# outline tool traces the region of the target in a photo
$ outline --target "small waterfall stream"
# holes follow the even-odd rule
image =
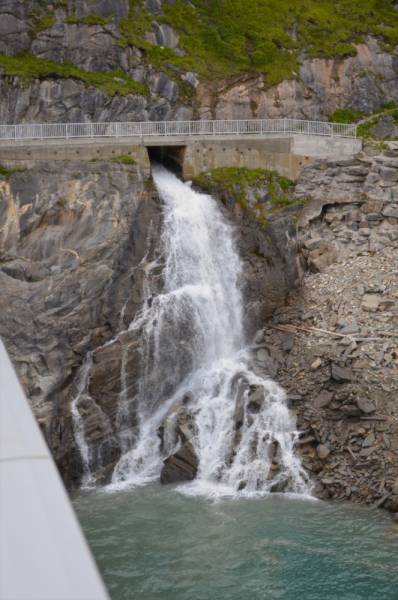
[[[161,293],[147,301],[139,321],[144,323],[144,340],[141,358],[141,374],[139,394],[140,433],[136,446],[123,454],[114,472],[111,488],[144,483],[160,475],[164,459],[175,451],[189,438],[199,459],[199,467],[195,480],[184,485],[185,493],[235,493],[238,489],[250,492],[284,491],[305,493],[309,491],[299,460],[294,456],[294,445],[298,438],[294,418],[290,418],[283,390],[271,379],[253,374],[249,353],[245,349],[242,296],[239,286],[242,266],[233,244],[232,229],[226,222],[211,196],[197,193],[160,165],[153,167],[153,178],[163,204],[164,222],[160,245],[160,253],[165,263],[163,274],[164,285]],[[176,435],[176,425],[182,415],[186,438]],[[162,453],[157,431],[162,423]]]

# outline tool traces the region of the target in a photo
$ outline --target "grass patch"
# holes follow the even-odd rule
[[[283,80],[297,78],[300,64],[298,57],[303,49],[307,50],[307,57],[343,57],[356,55],[354,44],[363,42],[366,35],[373,34],[389,47],[398,44],[398,14],[390,0],[311,0],[222,0],[213,3],[208,0],[196,0],[194,7],[177,0],[173,7],[164,2],[162,6],[165,15],[156,17],[157,22],[168,24],[179,32],[179,47],[185,52],[185,56],[177,56],[173,50],[149,44],[145,39],[145,32],[150,31],[153,18],[145,9],[142,0],[130,0],[129,17],[118,24],[123,37],[118,42],[123,48],[131,44],[146,51],[146,59],[157,68],[167,69],[169,61],[184,70],[194,70],[207,79],[235,76],[250,73],[264,75],[264,85],[265,89]],[[297,31],[297,41],[294,40],[293,30]],[[391,29],[380,28],[382,22]]]
[[[79,18],[74,15],[69,15],[62,21],[67,24],[77,24],[81,23],[86,25],[91,26],[99,25],[103,27],[111,21],[114,16],[113,14],[107,18],[94,14],[92,14],[86,17]]]
[[[12,57],[7,57],[4,53],[0,53],[0,64],[4,70],[4,74],[12,77],[16,76],[20,77],[26,81],[30,81],[31,78],[46,78],[52,76],[62,78],[73,78],[83,81],[87,86],[92,85],[99,88],[109,96],[119,95],[138,94],[148,96],[149,92],[146,86],[142,84],[134,82],[119,71],[113,71],[106,73],[89,73],[65,63],[60,64],[37,58],[25,52]],[[114,80],[115,77],[122,79],[126,82],[122,84]]]
[[[331,114],[329,118],[329,122],[348,124],[353,123],[363,117],[363,113],[350,110],[339,110]]]
[[[25,171],[25,168],[13,169],[8,169],[4,167],[0,166],[0,175],[1,175],[7,178],[7,182],[12,174]]]
[[[113,157],[110,159],[111,161],[112,162],[124,164],[129,165],[135,165],[137,164],[135,160],[132,157],[124,155],[120,155]]]

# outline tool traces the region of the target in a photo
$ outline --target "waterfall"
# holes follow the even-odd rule
[[[309,491],[300,463],[294,454],[294,445],[298,439],[294,418],[290,417],[283,390],[266,376],[257,375],[252,371],[250,354],[245,348],[243,324],[243,303],[240,287],[242,265],[233,244],[233,231],[222,215],[214,199],[208,195],[197,193],[161,166],[153,164],[153,178],[163,205],[164,221],[159,251],[164,265],[160,293],[151,296],[141,316],[144,329],[139,396],[140,432],[136,446],[122,456],[113,475],[112,487],[144,483],[160,475],[164,459],[181,446],[181,438],[175,432],[175,422],[184,413],[189,430],[185,430],[200,460],[196,480],[183,485],[187,493],[234,493],[239,489],[248,492],[286,491],[305,493]],[[162,423],[166,423],[162,445],[156,432]]]
[[[93,363],[93,358],[92,353],[88,353],[85,360],[76,382],[76,391],[71,403],[71,409],[75,442],[81,456],[83,465],[83,485],[86,485],[90,478],[90,450],[85,436],[83,419],[80,414],[78,407],[80,401],[86,392],[88,386],[90,369]]]

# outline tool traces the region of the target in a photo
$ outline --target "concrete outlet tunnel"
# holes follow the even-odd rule
[[[156,162],[164,165],[168,169],[180,177],[183,177],[183,168],[186,146],[146,146],[150,162]]]

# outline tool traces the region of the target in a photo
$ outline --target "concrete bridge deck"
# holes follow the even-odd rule
[[[46,126],[35,125],[25,126],[35,129],[23,130],[27,137],[19,137],[18,130],[14,129],[15,137],[5,137],[4,127],[26,127],[22,126],[0,126],[0,163],[7,168],[23,162],[23,166],[32,166],[35,160],[107,160],[118,155],[128,155],[137,162],[145,173],[150,174],[150,158],[167,162],[186,179],[219,167],[244,167],[277,170],[279,174],[295,180],[304,167],[315,158],[337,156],[353,156],[362,150],[362,140],[356,139],[356,129],[352,126],[341,126],[337,124],[287,120],[272,120],[274,131],[265,131],[266,127],[272,128],[268,121],[224,121],[172,122],[174,129],[170,132],[170,123],[150,123],[150,131],[146,132],[140,123],[79,124],[80,130],[71,130],[66,138],[66,124],[55,124],[56,130],[39,129]],[[126,135],[127,129],[120,129],[116,125],[134,126],[135,130],[132,135]],[[300,128],[301,132],[295,133],[291,130]],[[190,133],[183,132],[188,126]],[[213,124],[210,132],[209,123]],[[40,133],[45,135],[36,138]],[[191,123],[195,123],[195,131]],[[103,128],[95,129],[97,125]]]

